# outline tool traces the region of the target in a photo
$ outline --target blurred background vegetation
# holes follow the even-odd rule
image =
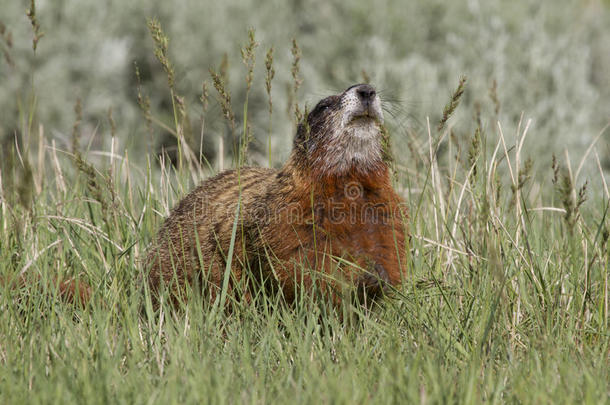
[[[39,0],[35,6],[43,35],[35,53],[32,49],[33,30],[25,13],[30,1],[0,0],[1,48],[4,57],[0,64],[0,137],[4,146],[19,140],[31,113],[32,97],[36,97],[34,124],[43,123],[46,137],[55,139],[59,148],[69,149],[76,99],[82,99],[84,147],[106,148],[111,125],[108,112],[111,107],[121,148],[158,151],[162,145],[171,148],[172,138],[159,124],[149,133],[139,105],[134,63],[140,70],[142,93],[150,98],[151,114],[172,127],[174,120],[166,75],[156,59],[145,19],[157,16],[169,40],[169,55],[176,69],[176,91],[184,98],[194,134],[200,135],[201,117],[205,116],[204,151],[211,160],[217,155],[220,137],[227,139],[228,128],[211,82],[209,68],[225,73],[236,116],[240,121],[246,92],[246,69],[239,55],[249,28],[255,28],[257,42],[254,86],[249,97],[248,120],[255,138],[251,161],[266,162],[269,119],[265,82],[265,54],[273,46],[275,77],[273,84],[272,149],[276,165],[289,153],[294,125],[291,107],[292,38],[296,38],[301,50],[300,73],[303,83],[295,99],[302,105],[312,106],[318,99],[370,78],[388,103],[388,116],[395,138],[425,135],[426,116],[437,123],[442,107],[463,73],[470,81],[461,107],[452,121],[464,135],[472,133],[473,116],[480,107],[500,119],[507,133],[514,133],[521,114],[533,120],[527,152],[534,156],[544,153],[544,164],[550,163],[550,152],[562,153],[565,148],[581,154],[610,119],[610,1],[593,0],[516,1],[476,0],[410,2],[391,0],[341,2],[289,0],[254,1],[140,0],[125,1]],[[610,165],[610,151],[606,145],[610,135],[606,132],[599,148],[606,165]],[[211,99],[205,115],[200,99],[204,81]],[[484,124],[495,132],[495,121]]]

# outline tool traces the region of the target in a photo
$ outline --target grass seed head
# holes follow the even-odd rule
[[[271,93],[272,87],[272,81],[275,75],[275,70],[273,66],[273,57],[274,49],[272,46],[267,52],[265,60],[266,74],[265,82],[265,86],[268,97],[268,102],[269,114],[271,115],[273,111],[273,105]]]
[[[223,115],[229,124],[232,132],[234,133],[236,127],[235,118],[232,108],[231,101],[231,97],[230,93],[227,88],[226,83],[226,79],[225,75],[216,73],[211,67],[209,71],[212,77],[213,84],[219,96],[219,101],[223,114]],[[221,66],[220,72],[222,72],[222,64]]]
[[[497,83],[496,79],[494,79],[491,86],[489,90],[489,96],[494,105],[494,110],[496,118],[498,117],[500,110],[500,105],[501,107],[500,101],[498,97],[497,90]]]
[[[209,97],[207,81],[204,80],[202,83],[202,92],[199,99],[202,105],[202,111],[204,115],[207,110],[209,101]]]
[[[243,47],[241,49],[242,62],[243,62],[247,69],[246,80],[246,90],[249,94],[253,79],[253,72],[255,65],[255,51],[259,44],[255,41],[255,31],[252,27],[248,31],[248,43]]]
[[[77,98],[74,108],[75,116],[75,120],[73,126],[72,135],[71,140],[72,138],[72,142],[71,151],[74,156],[80,155],[80,124],[82,120],[82,110],[81,99]]]
[[[151,19],[148,19],[147,23],[150,34],[155,44],[154,53],[161,64],[167,76],[169,86],[173,92],[175,85],[175,77],[174,68],[168,57],[169,38],[165,34],[162,29],[160,22],[155,18]]]
[[[26,10],[26,15],[30,21],[33,29],[34,35],[32,42],[32,47],[34,52],[36,52],[39,40],[46,34],[41,30],[41,27],[37,17],[36,10],[35,1],[31,0],[29,9]]]
[[[297,124],[302,120],[302,115],[299,108],[297,98],[299,89],[302,84],[302,79],[300,76],[300,67],[301,51],[298,46],[297,42],[295,38],[293,38],[291,51],[293,58],[291,73],[293,81],[292,95],[292,99],[294,103],[294,114]]]
[[[452,115],[456,109],[464,92],[467,79],[466,76],[460,76],[459,83],[450,100],[445,106],[444,108],[442,117],[437,127],[437,131],[440,133],[445,126],[448,120]]]

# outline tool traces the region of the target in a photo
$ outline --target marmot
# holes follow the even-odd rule
[[[154,295],[165,285],[175,298],[182,294],[187,284],[203,289],[212,301],[219,296],[229,260],[230,266],[227,283],[227,293],[239,300],[251,300],[254,284],[263,285],[283,294],[286,301],[293,302],[300,286],[308,290],[315,284],[337,304],[345,297],[345,287],[370,301],[392,286],[398,285],[405,275],[405,258],[407,229],[405,204],[392,187],[390,170],[385,158],[383,116],[380,99],[373,87],[367,84],[358,84],[320,101],[298,126],[290,157],[281,169],[245,167],[226,171],[204,181],[175,207],[163,224],[149,250],[146,260],[149,284]],[[233,240],[233,256],[228,257]]]

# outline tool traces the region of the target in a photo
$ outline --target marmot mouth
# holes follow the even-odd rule
[[[373,105],[368,105],[361,109],[357,109],[349,114],[346,121],[347,124],[352,124],[356,121],[359,121],[363,123],[370,121],[372,121],[379,124],[383,124],[383,115],[380,110]]]
[[[347,124],[352,124],[358,122],[368,122],[372,121],[377,123],[381,121],[381,117],[373,111],[365,111],[365,112],[358,114],[352,115],[349,120]]]

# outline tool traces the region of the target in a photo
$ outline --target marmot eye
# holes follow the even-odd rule
[[[318,106],[319,111],[323,111],[327,110],[330,106],[331,105],[330,102],[321,102]]]

